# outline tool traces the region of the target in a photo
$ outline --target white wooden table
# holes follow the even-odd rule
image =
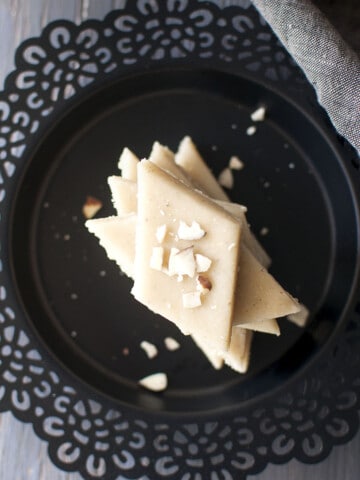
[[[68,19],[78,22],[87,18],[101,18],[112,9],[120,7],[124,0],[0,0],[0,88],[2,88],[5,76],[14,68],[13,62],[15,48],[26,38],[39,35],[43,26],[54,19]],[[0,480],[80,480],[81,476],[77,473],[69,474],[61,471],[54,467],[47,455],[47,448],[46,443],[38,439],[31,427],[16,420],[10,413],[0,415]],[[278,466],[269,465],[261,474],[249,478],[253,480],[304,480],[310,478],[318,480],[360,480],[360,433],[347,445],[334,448],[330,456],[320,464],[314,465],[304,465],[296,461],[292,461],[286,465]],[[320,0],[315,1],[319,4]]]

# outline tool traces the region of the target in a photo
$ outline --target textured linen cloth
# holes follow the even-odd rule
[[[319,103],[324,107],[337,131],[342,135],[360,152],[360,61],[357,55],[344,40],[322,12],[309,0],[253,0],[253,3],[272,28],[275,33],[297,63],[302,69],[316,91]],[[360,0],[359,1],[356,8],[360,8]]]

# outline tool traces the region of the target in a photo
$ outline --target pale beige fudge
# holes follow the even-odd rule
[[[135,247],[136,215],[134,214],[122,218],[116,217],[111,217],[100,219],[94,219],[86,222],[87,227],[100,241],[100,243],[106,251],[109,258],[115,261],[126,274],[133,279],[133,267],[135,256]],[[233,367],[239,363],[243,366],[244,360],[245,343],[239,340],[246,338],[241,327],[233,327],[232,330],[229,350],[226,356],[227,362]],[[195,342],[204,353],[212,364],[215,369],[220,369],[224,363],[224,359],[222,355],[217,354],[205,344],[202,337],[192,335]],[[122,239],[122,246],[121,251],[119,251],[119,238]],[[241,368],[240,372],[245,371]]]
[[[197,186],[205,193],[214,199],[228,201],[228,197],[216,180],[195,146],[190,137],[186,136],[181,142],[175,157],[175,161],[188,175]]]
[[[245,373],[248,369],[250,358],[250,354],[253,332],[248,330],[245,330],[240,327],[233,327],[232,332],[232,340],[230,344],[229,350],[225,353],[224,358],[226,365],[241,373]],[[239,355],[238,352],[242,352],[242,355]]]
[[[115,260],[122,270],[127,271],[128,276],[133,277],[133,266],[135,259],[135,239],[137,218],[136,214],[128,216],[89,220],[86,224],[90,231],[98,237],[101,245],[105,248],[109,258]],[[227,355],[227,363],[231,362],[232,368],[243,356],[243,350],[244,346],[237,337],[245,338],[243,328],[237,327],[232,327],[229,351]],[[214,367],[219,370],[223,365],[224,361],[222,354],[216,354],[213,350],[209,348],[200,336],[192,335],[195,342],[202,350]],[[276,333],[278,329],[277,323],[270,321],[257,322],[266,333]],[[122,238],[122,248],[120,254],[118,248],[118,238]],[[237,346],[232,345],[233,341]],[[252,328],[249,323],[248,328]]]
[[[288,315],[288,319],[293,323],[300,327],[304,327],[306,324],[308,320],[309,315],[309,311],[305,305],[301,304],[300,305],[300,311],[296,313]]]
[[[174,322],[184,334],[194,334],[202,338],[210,348],[219,353],[226,351],[229,345],[240,240],[240,225],[235,219],[207,197],[191,189],[149,161],[143,160],[138,164],[138,221],[136,231],[134,276],[135,280],[132,292],[136,299],[155,312]],[[149,265],[156,245],[156,230],[163,225],[167,226],[167,235],[162,246],[167,252],[174,246],[180,250],[193,246],[195,252],[211,259],[212,263],[208,275],[213,283],[212,288],[204,298],[202,304],[196,308],[184,308],[183,295],[196,291],[196,279],[184,275],[182,283]],[[191,225],[195,220],[206,233],[200,240],[175,240],[181,222]],[[227,248],[234,243],[234,248]]]
[[[234,315],[233,318],[233,325],[242,324],[243,328],[276,335],[280,335],[280,330],[277,322],[275,318],[264,321],[248,322],[245,318]],[[124,188],[123,183],[118,183],[115,188],[111,188],[113,200],[114,204],[120,204],[123,200],[126,206],[130,203],[129,199],[123,198],[129,193],[128,188]],[[240,218],[243,211],[243,206],[236,204],[231,204],[228,202],[219,202],[219,204],[235,216],[242,222],[241,225],[247,224],[245,220]],[[252,253],[260,251],[253,246],[253,238],[255,237],[249,235],[249,230],[245,228],[242,232],[242,240]],[[255,266],[255,271],[246,272],[247,265],[245,265],[245,271],[242,271],[242,276],[245,277],[258,275],[259,270],[257,265],[252,262],[250,265]],[[262,306],[264,310],[259,313],[259,316],[265,314],[268,306],[265,302]],[[135,201],[135,197],[132,202],[134,206],[133,212],[136,212]],[[237,296],[242,294],[240,293],[237,287],[236,292]],[[259,255],[263,261],[264,257],[261,253]],[[125,206],[121,206],[121,211],[125,209]],[[253,284],[256,284],[256,276]],[[259,281],[262,277],[260,274]]]
[[[119,159],[118,167],[121,171],[123,178],[136,182],[137,180],[137,164],[139,163],[139,159],[129,148],[125,147],[122,152]]]
[[[98,238],[100,244],[105,250],[109,259],[114,260],[124,272],[130,277],[134,277],[135,237],[136,223],[137,219],[135,214],[131,214],[123,217],[111,217],[87,220],[85,224],[88,230]]]
[[[237,288],[241,295],[236,295],[233,322],[238,325],[262,321],[286,316],[300,311],[300,303],[288,294],[267,270],[260,263],[250,252],[246,246],[242,245],[238,271],[237,284]]]
[[[121,216],[125,214],[133,213],[137,211],[137,183],[131,180],[129,180],[120,176],[110,176],[108,179],[108,183],[111,191],[113,204],[118,216]]]
[[[241,323],[241,328],[244,329],[260,332],[274,335],[279,336],[281,332],[277,321],[275,318],[261,321],[256,321],[249,323]],[[235,317],[233,319],[234,328],[239,328],[238,323]]]
[[[243,206],[239,204],[228,202],[218,201],[219,205],[220,205],[241,222],[242,228],[242,239],[245,243],[251,252],[258,260],[261,264],[267,268],[271,265],[271,259],[267,253],[261,245],[254,234],[252,233],[248,224]]]
[[[190,187],[194,187],[186,174],[181,167],[177,166],[175,162],[175,154],[167,147],[162,145],[158,142],[154,142],[150,155],[148,160],[154,163],[159,167],[167,171]]]
[[[111,176],[108,180],[111,191],[113,203],[118,215],[135,212],[137,208],[137,186],[135,183],[118,176]],[[268,269],[271,262],[270,258],[251,231],[248,225],[244,211],[245,207],[239,204],[220,201],[216,201],[219,205],[241,222],[242,232],[242,240],[259,261]],[[172,161],[170,157],[170,162],[162,161],[162,165],[167,166],[163,169],[168,171],[181,180],[183,179],[171,165]],[[156,148],[153,159],[156,158],[155,164],[161,167],[161,163],[156,161],[161,154],[160,148]]]
[[[194,341],[203,352],[215,369],[221,369],[224,363],[239,373],[245,373],[248,369],[250,357],[250,349],[252,340],[253,332],[249,330],[246,330],[237,326],[236,327],[232,327],[231,338],[229,347],[227,351],[220,355],[213,352],[203,340],[193,337]]]
[[[239,263],[240,269],[245,270],[241,275],[239,269],[238,278],[244,277],[250,279],[255,286],[252,298],[246,298],[244,302],[240,302],[237,299],[243,296],[238,282],[236,289],[236,297],[232,323],[246,329],[278,335],[280,332],[277,321],[273,318],[265,319],[267,312],[271,306],[272,299],[280,298],[283,302],[283,291],[279,285],[272,278],[269,274],[265,276],[267,286],[273,289],[276,293],[275,297],[268,297],[268,301],[259,301],[263,286],[263,272],[257,261],[246,259],[250,253],[245,251],[245,254],[240,258]],[[109,258],[115,261],[126,274],[133,278],[133,267],[135,255],[135,237],[137,217],[136,214],[120,217],[111,217],[99,219],[94,219],[86,221],[86,227],[100,240],[100,244],[105,248]],[[257,302],[256,318],[264,319],[251,322],[246,321],[247,317],[243,318],[237,311],[248,311],[251,306],[249,302],[253,300],[254,297]],[[279,317],[285,312],[279,310],[276,316]],[[296,303],[299,312],[304,307]],[[289,305],[293,308],[292,300]]]

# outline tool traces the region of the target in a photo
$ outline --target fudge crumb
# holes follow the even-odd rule
[[[262,227],[260,231],[260,235],[265,236],[269,233],[269,228],[266,227]]]

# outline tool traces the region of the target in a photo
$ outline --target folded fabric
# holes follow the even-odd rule
[[[360,152],[360,61],[356,54],[344,40],[320,10],[309,0],[253,0],[253,3],[268,23],[293,58],[302,69],[308,79],[315,88],[319,103],[324,107],[337,131],[342,135]]]

